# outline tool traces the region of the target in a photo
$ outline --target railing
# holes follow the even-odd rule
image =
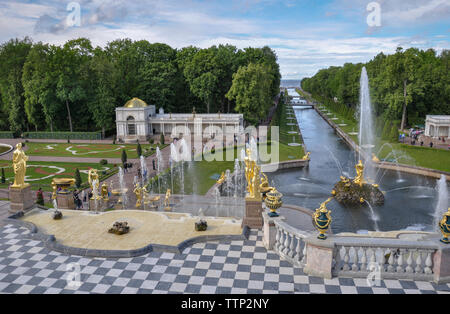
[[[276,234],[276,238],[275,242],[274,247],[275,252],[283,259],[289,262],[295,266],[303,268],[306,263],[306,244],[304,240],[310,236],[308,233],[304,232],[293,227],[281,221],[277,220],[275,222]]]
[[[340,237],[335,239],[335,246],[333,259],[332,272],[333,276],[344,277],[357,277],[366,278],[370,273],[378,272],[383,279],[405,279],[429,281],[433,281],[433,256],[437,249],[435,245],[431,242],[424,241],[416,242],[405,241],[396,239],[384,239],[350,238]]]

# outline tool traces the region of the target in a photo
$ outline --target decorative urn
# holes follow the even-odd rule
[[[450,236],[450,207],[448,211],[448,212],[444,214],[443,219],[440,221],[439,226],[441,231],[443,235],[443,239],[441,239],[441,242],[447,244],[449,244],[450,242],[449,238]]]
[[[320,234],[319,233],[318,239],[322,240],[326,240],[327,238],[326,233],[328,230],[332,222],[331,213],[326,207],[326,205],[333,199],[331,198],[325,202],[321,204],[320,208],[316,210],[312,217],[313,219],[313,224]]]
[[[265,204],[270,210],[269,216],[272,217],[279,217],[279,215],[277,211],[283,204],[282,200],[281,199],[283,195],[274,188],[271,191],[266,194]]]

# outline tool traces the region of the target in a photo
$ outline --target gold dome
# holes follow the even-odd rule
[[[127,108],[143,108],[148,107],[148,104],[146,102],[142,100],[137,98],[134,98],[132,99],[126,103],[124,107]]]

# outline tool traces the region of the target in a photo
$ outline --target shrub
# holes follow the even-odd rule
[[[165,144],[165,138],[163,134],[161,134],[160,137],[160,144],[163,145]]]
[[[142,148],[140,144],[141,143],[138,143],[137,148],[137,153],[138,157],[142,156]]]
[[[45,205],[44,201],[43,194],[40,190],[37,194],[37,197],[36,204],[43,206]]]
[[[149,144],[153,145],[154,143],[154,139],[152,138],[149,139]]]
[[[4,168],[2,168],[1,171],[1,183],[5,183],[6,182],[5,171],[4,173]]]
[[[390,134],[390,140],[394,142],[398,142],[399,138],[399,133],[398,126],[395,124],[393,124]]]
[[[125,150],[122,151],[121,161],[122,159],[122,164],[125,164],[127,161],[127,154]]]
[[[102,159],[101,161],[100,159],[100,165],[104,166],[108,164],[108,161],[106,159]]]
[[[392,128],[391,124],[389,120],[386,120],[385,123],[382,133],[382,139],[387,140],[389,140],[390,132]]]
[[[80,188],[82,183],[82,180],[80,172],[78,168],[77,168],[75,172],[75,184],[77,188]]]
[[[66,139],[70,138],[72,140],[102,140],[102,132],[24,132],[24,138],[35,139]],[[1,138],[1,132],[0,135]]]

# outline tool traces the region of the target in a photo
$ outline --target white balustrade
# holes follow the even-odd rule
[[[304,241],[309,235],[302,231],[294,228],[285,223],[280,221],[275,221],[276,233],[276,239],[274,249],[279,256],[282,258],[296,266],[300,267],[304,267],[306,260],[306,246]]]

